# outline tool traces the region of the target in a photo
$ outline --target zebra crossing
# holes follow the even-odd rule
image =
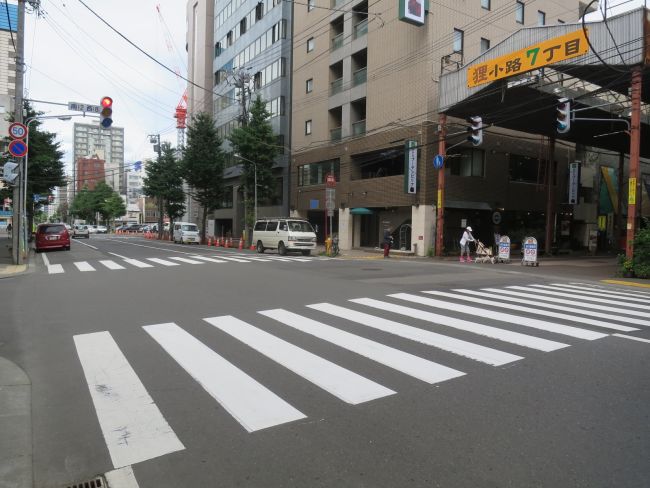
[[[161,268],[185,265],[192,265],[212,263],[218,264],[274,262],[291,263],[304,263],[321,259],[316,257],[275,256],[267,255],[263,257],[251,256],[226,256],[221,254],[208,256],[200,255],[154,257],[135,259],[115,254],[116,259],[102,259],[95,261],[79,261],[63,264],[50,264],[46,256],[42,254],[44,264],[49,274],[61,274],[67,271],[75,272],[113,271],[130,269]]]
[[[650,326],[650,322],[632,313],[650,309],[650,293],[572,283],[553,283],[546,285],[505,286],[497,288],[434,290],[392,294],[378,298],[350,298],[344,303],[312,303],[292,309],[278,308],[256,311],[254,320],[225,315],[202,318],[204,343],[175,322],[141,326],[149,344],[166,354],[221,407],[224,416],[228,416],[248,433],[301,421],[310,418],[310,406],[306,399],[287,399],[262,384],[253,371],[242,369],[232,351],[218,350],[224,336],[242,343],[246,354],[264,358],[281,366],[281,374],[291,375],[356,408],[400,393],[400,384],[383,385],[374,377],[370,379],[349,367],[310,351],[304,344],[326,344],[353,356],[361,356],[377,367],[394,371],[425,387],[465,377],[472,363],[484,368],[497,367],[524,360],[527,355],[537,356],[611,337],[623,337],[646,343],[647,339],[622,335]],[[109,332],[99,331],[74,336],[74,343],[100,426],[115,468],[183,449],[183,445],[151,395]],[[387,340],[394,336],[408,341],[400,348],[385,344],[380,339],[365,337],[366,331]],[[300,346],[273,333],[279,327],[301,337]],[[427,358],[407,350],[410,342],[428,346]],[[598,304],[608,309],[607,313],[593,307]],[[453,365],[448,365],[450,354],[456,357]]]

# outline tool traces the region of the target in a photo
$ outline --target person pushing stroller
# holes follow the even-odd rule
[[[469,226],[467,226],[464,232],[460,241],[461,251],[460,258],[460,262],[465,262],[464,254],[467,253],[467,262],[472,262],[469,246],[469,242],[475,242],[475,239],[472,234],[472,228]]]

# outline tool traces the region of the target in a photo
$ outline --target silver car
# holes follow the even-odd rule
[[[75,225],[73,230],[72,237],[75,238],[79,238],[84,237],[88,239],[90,235],[90,233],[89,229],[87,225]]]

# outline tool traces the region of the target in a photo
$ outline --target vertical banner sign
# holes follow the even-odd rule
[[[418,143],[414,140],[407,140],[405,144],[405,193],[414,194],[417,192],[417,163]]]
[[[580,163],[571,163],[569,169],[568,200],[569,204],[577,204],[579,195],[580,169]]]
[[[442,206],[442,190],[438,190],[437,193],[437,207],[439,210]]]
[[[636,203],[636,195],[637,179],[635,178],[629,178],[628,199],[628,204],[631,205],[635,205]]]

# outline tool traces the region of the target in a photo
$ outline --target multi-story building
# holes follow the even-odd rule
[[[213,33],[214,44],[210,52],[211,79],[208,86],[214,89],[213,113],[217,129],[224,140],[241,121],[243,102],[247,103],[259,95],[267,104],[267,108],[271,115],[270,121],[282,152],[275,166],[276,183],[273,196],[265,201],[258,201],[258,215],[279,215],[288,213],[289,191],[289,154],[285,149],[290,143],[291,87],[291,48],[292,4],[275,0],[232,0],[217,3],[214,10]],[[244,225],[243,195],[240,189],[241,161],[234,158],[225,172],[226,193],[220,209],[214,212],[210,219],[211,233],[220,235],[230,232],[240,236]],[[188,34],[188,51],[190,55],[190,66],[194,66],[200,55],[194,48],[198,46],[200,36],[190,30]],[[196,19],[197,2],[188,2],[188,18]],[[195,102],[190,110],[195,112],[200,105],[195,95]],[[196,20],[188,21],[188,26],[198,25]]]
[[[438,148],[438,84],[441,73],[459,68],[521,28],[576,22],[585,6],[579,1],[467,0],[463,3],[449,2],[343,0],[310,0],[294,5],[291,188],[291,213],[303,216],[319,226],[319,239],[328,223],[325,205],[325,182],[328,172],[336,176],[336,194],[332,228],[339,233],[341,248],[380,245],[385,228],[391,230],[397,246],[423,254],[433,246],[437,176],[432,163]],[[491,244],[497,223],[510,228],[519,227],[529,229],[544,227],[545,196],[541,163],[546,147],[533,137],[520,137],[515,133],[500,135],[491,133],[479,148],[464,142],[452,151],[445,170],[448,174],[446,199],[445,246],[452,249],[464,225],[471,224],[479,237]],[[423,22],[414,24],[400,20],[400,3]],[[462,133],[468,125],[463,121],[449,120],[447,133]],[[558,149],[554,157],[573,160],[574,155]],[[464,136],[455,135],[448,145],[464,140]],[[405,145],[410,143],[414,149],[407,151]],[[405,165],[408,154],[411,167]]]
[[[9,123],[6,119],[6,114],[14,112],[14,105],[16,74],[16,54],[14,44],[18,29],[17,12],[18,12],[17,5],[6,2],[6,13],[3,5],[3,15],[0,15],[0,133],[7,134]]]
[[[126,193],[127,197],[127,204],[138,204],[139,199],[142,195],[142,187],[143,183],[142,179],[142,175],[140,171],[135,171],[134,168],[126,171],[124,176],[126,183],[127,189]]]
[[[73,144],[73,161],[97,155],[105,161],[105,182],[120,194],[126,194],[126,182],[124,178],[124,129],[119,127],[102,128],[97,124],[74,123]],[[74,173],[73,178],[78,182],[80,176]]]
[[[86,158],[79,158],[76,162],[75,168],[76,180],[76,191],[78,192],[85,188],[89,190],[94,190],[97,184],[101,181],[105,181],[105,161],[96,156]]]

